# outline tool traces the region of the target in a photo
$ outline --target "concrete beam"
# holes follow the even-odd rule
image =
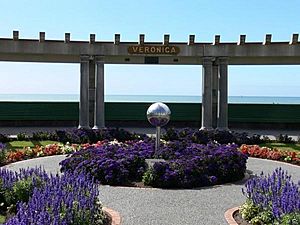
[[[71,42],[70,41],[70,35],[72,34],[68,33],[65,33],[65,38],[64,42],[67,43]]]
[[[13,31],[13,39],[14,41],[18,41],[19,39],[19,31]]]
[[[90,44],[94,44],[95,43],[96,35],[94,34],[90,34]]]
[[[39,35],[39,41],[41,42],[45,42],[45,32],[40,32]]]
[[[169,45],[170,34],[169,36],[169,34],[165,34],[164,37],[164,45]]]
[[[189,45],[194,45],[195,41],[195,35],[189,35]]]
[[[114,43],[115,45],[119,45],[120,43],[120,34],[115,34],[115,38]]]
[[[115,42],[96,42],[92,44],[93,38],[89,41],[70,41],[67,35],[65,40],[44,40],[41,34],[39,39],[34,40],[24,39],[19,39],[19,34],[16,30],[12,39],[0,38],[0,60],[8,61],[41,62],[80,63],[80,55],[103,55],[106,59],[106,64],[114,63],[112,64],[132,63],[143,64],[145,55],[133,55],[128,52],[128,47],[140,44],[137,42],[126,42],[120,43],[120,35],[116,35]],[[240,43],[221,43],[217,35],[215,38],[215,46],[211,43],[202,43],[193,44],[193,40],[194,36],[190,36],[190,43],[175,43],[169,42],[169,35],[165,36],[164,42],[158,42],[146,43],[150,45],[158,45],[165,44],[174,45],[180,49],[180,53],[176,55],[176,64],[186,65],[197,64],[202,64],[202,58],[208,56],[214,57],[227,56],[230,64],[235,65],[275,65],[279,64],[296,65],[300,65],[300,46],[298,40],[298,34],[294,34],[292,41],[284,42],[272,42],[268,35],[265,42],[260,42],[256,43],[244,42],[244,36],[240,35]],[[158,55],[160,64],[175,64],[171,55]],[[130,62],[124,60],[130,57]]]
[[[213,44],[215,45],[219,45],[220,43],[220,35],[215,35],[214,42]]]
[[[290,44],[298,44],[298,42],[299,34],[293,34],[292,37]]]
[[[139,43],[140,45],[144,45],[145,38],[145,34],[140,34],[139,37]]]
[[[240,35],[240,39],[239,40],[238,45],[242,45],[245,44],[246,40],[246,35]]]
[[[265,41],[264,40],[264,45],[268,45],[271,44],[272,40],[271,42],[272,36],[272,34],[266,34]]]

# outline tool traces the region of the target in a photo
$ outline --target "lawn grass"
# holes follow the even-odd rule
[[[263,147],[275,148],[286,151],[291,151],[300,152],[300,144],[296,143],[298,144],[292,144],[288,143],[290,144],[282,143],[263,143],[265,144],[261,144],[258,146]]]
[[[22,149],[25,147],[30,147],[32,148],[36,146],[36,145],[41,146],[45,146],[49,144],[59,143],[61,142],[46,140],[48,141],[12,141],[8,143],[6,143],[7,149],[11,150]],[[300,144],[294,144],[278,143],[273,142],[269,143],[264,143],[259,145],[260,147],[264,147],[275,148],[286,151],[295,151],[300,153]]]
[[[22,149],[25,147],[30,147],[32,148],[36,146],[36,145],[41,146],[45,146],[49,144],[60,143],[56,141],[52,141],[48,140],[46,141],[12,141],[6,144],[7,149],[11,150]]]

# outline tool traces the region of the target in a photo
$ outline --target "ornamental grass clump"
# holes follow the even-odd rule
[[[300,182],[297,184],[293,182],[287,172],[278,167],[272,174],[266,176],[262,173],[260,177],[253,178],[246,183],[245,188],[243,192],[247,199],[246,203],[240,208],[240,212],[243,218],[250,222],[252,224],[299,225],[300,223]]]
[[[94,180],[85,173],[66,173],[61,176],[47,175],[46,172],[40,169],[32,169],[22,170],[18,173],[3,169],[0,170],[1,182],[1,197],[2,207],[1,212],[4,213],[4,206],[8,209],[7,214],[8,218],[5,225],[43,225],[47,224],[68,225],[80,224],[101,225],[104,223],[105,219],[98,197],[99,196],[98,185]],[[10,209],[14,206],[14,212]]]

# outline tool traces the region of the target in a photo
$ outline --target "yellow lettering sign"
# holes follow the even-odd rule
[[[128,53],[131,54],[167,54],[176,55],[180,52],[180,48],[176,46],[172,46],[150,45],[140,45],[136,46],[129,46],[128,49]]]
[[[170,53],[170,48],[168,47],[166,47],[165,50],[166,53]]]
[[[137,53],[138,51],[138,46],[133,46],[132,49],[134,53]]]
[[[172,51],[169,53],[174,54],[176,53],[176,51],[175,47],[172,47],[171,50]]]

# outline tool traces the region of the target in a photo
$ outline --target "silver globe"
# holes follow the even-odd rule
[[[165,125],[169,122],[170,118],[171,112],[167,105],[163,104],[165,103],[158,102],[153,104],[148,108],[146,115],[147,113],[147,117],[148,121],[153,125],[156,126],[156,134],[155,151],[155,155],[157,155],[159,151],[160,145],[160,139],[161,131],[161,127]]]
[[[171,112],[168,106],[163,103],[159,102],[153,104],[148,108],[147,113],[147,118],[148,120],[152,125],[157,127],[158,126],[160,127],[165,125],[169,122],[170,118]]]

